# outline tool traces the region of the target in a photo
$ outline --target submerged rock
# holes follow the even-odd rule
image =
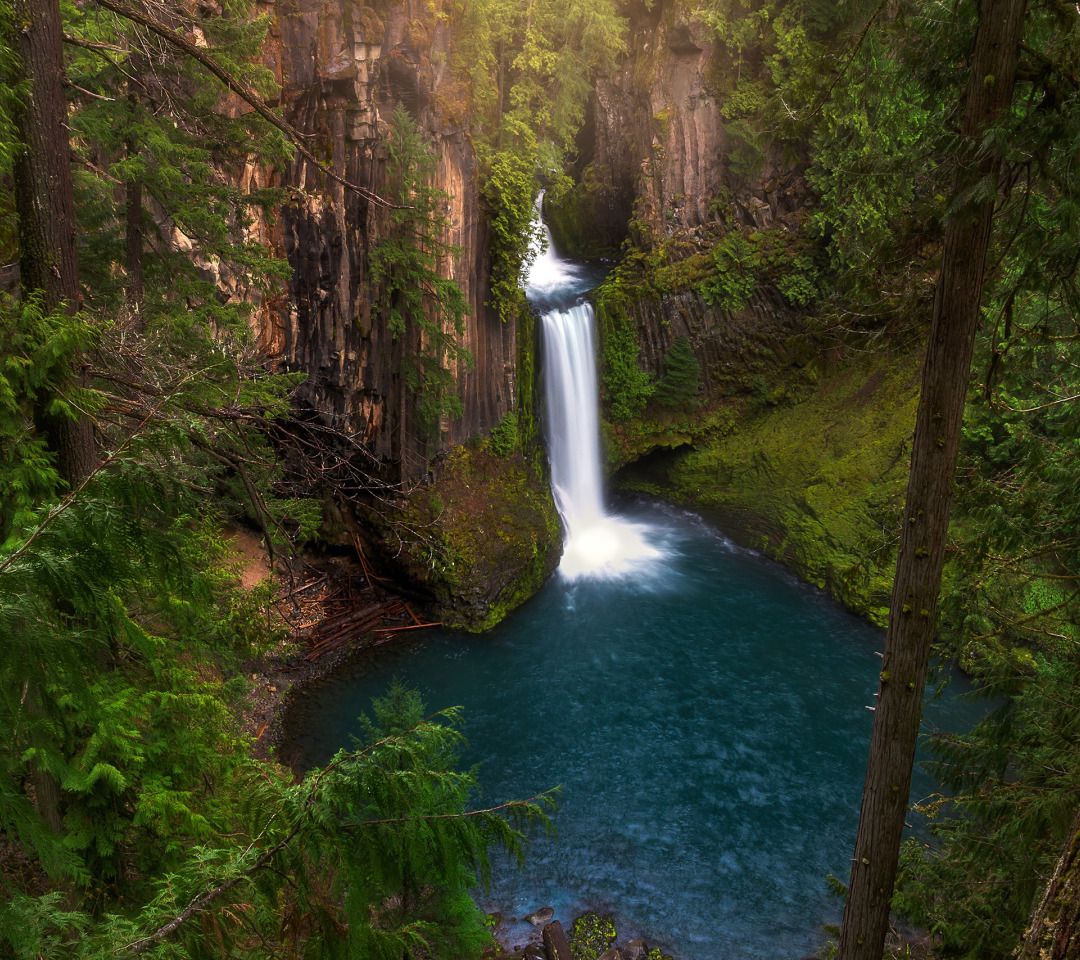
[[[554,915],[554,907],[547,906],[525,916],[524,919],[536,926],[541,926],[551,921]]]

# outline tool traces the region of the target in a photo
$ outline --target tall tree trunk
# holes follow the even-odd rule
[[[79,306],[78,263],[62,43],[62,24],[58,0],[13,0],[11,23],[1,24],[15,53],[14,81],[27,83],[27,96],[18,97],[13,119],[19,144],[14,163],[14,188],[18,226],[19,259],[22,288],[28,294],[41,291],[47,310],[65,309],[73,314]],[[60,473],[72,488],[91,473],[97,463],[90,417],[51,415],[44,406],[37,413],[38,424],[55,453]],[[54,833],[63,832],[61,787],[48,770],[35,766],[30,773],[39,813]],[[75,368],[57,390],[61,399],[70,387],[84,380],[83,370]],[[41,691],[34,686],[28,692],[28,711],[42,715]]]
[[[26,292],[43,291],[47,309],[54,310],[64,305],[72,313],[78,308],[79,296],[77,251],[62,43],[62,26],[58,0],[13,0],[10,32],[17,58],[16,75],[28,83],[29,96],[19,98],[14,120],[20,144],[14,166],[15,200],[18,217],[19,255],[22,286]],[[87,417],[41,416],[41,425],[57,455],[58,469],[70,485],[75,485],[93,470],[96,460],[91,420]],[[72,371],[71,384],[81,382],[82,371]]]
[[[125,183],[125,303],[128,313],[128,321],[130,329],[135,332],[142,332],[144,325],[142,309],[144,292],[143,263],[142,192],[141,180],[132,180]],[[129,143],[128,152],[133,152],[133,148]]]
[[[978,320],[996,191],[990,189],[955,213],[948,222],[916,422],[904,520],[852,870],[839,947],[839,960],[881,960],[886,936],[918,734],[926,674],[932,644],[965,399]],[[982,134],[995,124],[1011,100],[1027,0],[982,0],[961,129],[970,155],[960,159],[956,196],[984,179],[994,179],[1001,159],[992,149],[981,150]]]
[[[1054,873],[1034,914],[1024,940],[1016,954],[1017,960],[1075,960],[1080,952],[1080,814],[1078,814],[1069,832],[1064,849]]]

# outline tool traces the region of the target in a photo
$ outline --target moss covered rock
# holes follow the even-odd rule
[[[909,446],[918,394],[915,357],[878,357],[816,369],[814,389],[787,395],[780,387],[755,400],[700,416],[678,431],[658,425],[652,444],[657,447],[684,445],[667,456],[647,458],[620,473],[620,486],[678,501],[700,511],[745,544],[783,562],[804,579],[827,590],[851,610],[883,625],[886,619],[909,461]],[[629,458],[632,443],[647,449],[651,436],[646,424],[616,435],[617,460]]]
[[[561,554],[561,526],[547,483],[538,465],[517,454],[497,456],[485,441],[480,441],[455,449],[438,470],[433,483],[414,492],[405,508],[388,523],[387,538],[409,578],[433,595],[436,616],[448,626],[478,632],[491,628],[536,592],[555,569]]]
[[[576,960],[595,960],[616,942],[617,934],[615,924],[611,918],[590,912],[582,915],[573,922],[568,939]]]

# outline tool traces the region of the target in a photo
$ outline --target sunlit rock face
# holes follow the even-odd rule
[[[669,0],[660,0],[649,6],[636,0],[625,7],[631,25],[627,53],[612,76],[599,77],[579,139],[578,177],[596,184],[590,218],[603,245],[617,248],[632,221],[660,236],[700,227],[718,216],[713,201],[722,194],[729,197],[734,213],[745,225],[763,229],[804,206],[809,194],[801,175],[800,157],[784,156],[767,148],[751,162],[742,148],[739,124],[724,117],[721,109],[739,74],[760,70],[759,63],[731,64],[713,40],[713,29],[690,16],[685,8]]]
[[[802,174],[805,163],[795,150],[786,155],[765,145],[749,161],[738,122],[724,118],[723,106],[739,71],[758,71],[760,64],[732,65],[714,42],[712,28],[696,20],[673,0],[660,0],[649,6],[636,0],[625,7],[631,23],[627,53],[612,75],[599,78],[578,143],[579,157],[575,173],[581,185],[571,220],[592,230],[588,241],[605,250],[617,250],[627,236],[646,249],[664,240],[675,239],[682,254],[707,250],[717,239],[720,224],[732,221],[750,230],[795,233],[811,196]],[[676,337],[688,336],[702,367],[703,394],[713,398],[743,391],[761,373],[805,362],[807,349],[800,317],[771,286],[761,285],[738,311],[729,311],[707,303],[693,282],[662,294],[629,299],[627,309],[642,345],[642,361],[653,374],[662,375],[665,355]]]
[[[291,0],[273,5],[274,30],[264,58],[282,81],[285,117],[310,138],[309,147],[342,178],[378,195],[385,185],[389,122],[396,104],[403,103],[427,136],[438,161],[434,185],[448,195],[444,210],[452,225],[445,240],[459,251],[443,267],[460,284],[471,307],[463,340],[475,363],[457,371],[464,417],[444,424],[440,442],[432,449],[417,438],[412,399],[400,376],[403,342],[394,340],[373,308],[381,293],[370,275],[370,253],[386,223],[386,211],[359,193],[326,179],[301,157],[289,164],[282,177],[288,192],[277,224],[264,228],[294,269],[286,290],[264,302],[256,318],[257,333],[267,349],[277,354],[285,368],[308,373],[299,401],[300,408],[357,436],[402,479],[421,477],[433,452],[493,426],[514,403],[517,324],[501,322],[486,306],[488,268],[486,222],[480,211],[476,159],[466,134],[464,96],[447,67],[451,39],[424,2],[381,4],[379,10],[342,0]]]

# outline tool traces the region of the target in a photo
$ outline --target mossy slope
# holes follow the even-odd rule
[[[885,624],[909,462],[909,443],[918,395],[915,357],[878,357],[817,370],[817,386],[800,402],[788,405],[747,405],[729,419],[727,429],[686,435],[692,445],[660,460],[646,460],[625,469],[619,476],[620,486],[692,505],[742,542],[786,564],[807,581],[825,589],[854,612]]]

